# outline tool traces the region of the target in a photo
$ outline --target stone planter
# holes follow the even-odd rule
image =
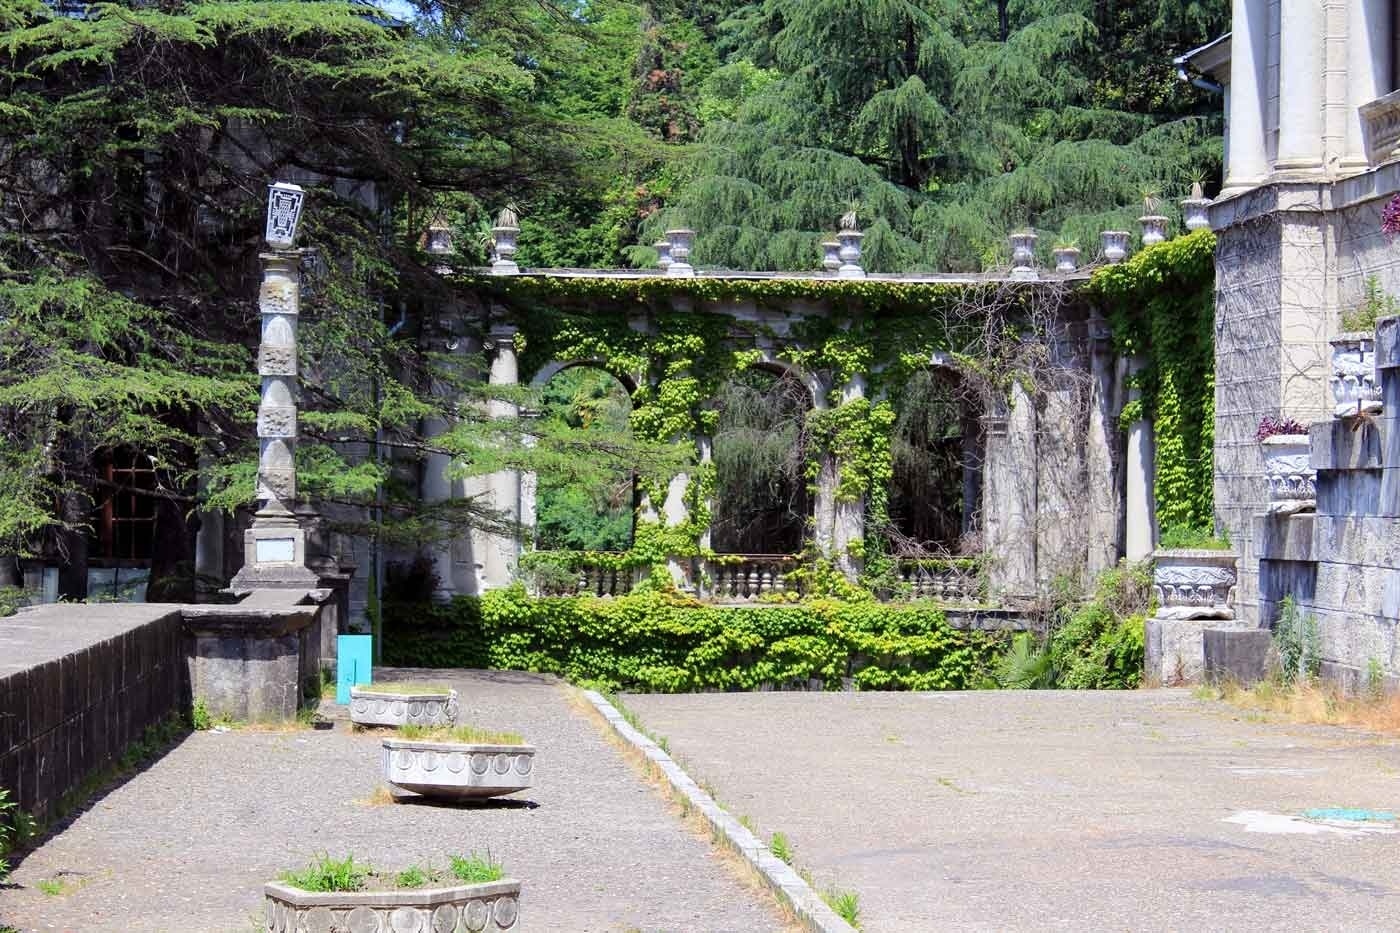
[[[657,264],[664,274],[672,263],[670,242],[666,240],[660,240],[653,244],[654,248],[657,252]]]
[[[456,691],[414,693],[410,694],[375,690],[371,687],[357,686],[351,689],[350,713],[351,721],[358,725],[398,726],[411,725],[427,727],[454,725],[458,710],[458,695]]]
[[[1130,233],[1126,231],[1102,231],[1101,236],[1101,250],[1105,260],[1111,264],[1115,264],[1124,260],[1127,255]]]
[[[506,879],[491,882],[405,890],[312,893],[277,881],[265,884],[265,929],[270,933],[329,933],[340,930],[352,933],[467,933],[487,933],[517,929],[521,884],[516,880]]]
[[[822,266],[825,271],[830,272],[835,272],[841,267],[841,259],[839,254],[840,244],[835,241],[823,241],[820,245],[823,252]]]
[[[866,274],[863,268],[859,264],[861,256],[861,244],[864,234],[855,230],[843,230],[838,233],[838,257],[840,261],[837,271],[838,278],[864,278]]]
[[[1012,252],[1012,268],[1011,273],[1013,278],[1036,278],[1035,261],[1035,249],[1038,238],[1037,234],[1028,231],[1011,234],[1009,238]]]
[[[1237,579],[1237,557],[1232,551],[1205,549],[1159,549],[1153,553],[1153,593],[1159,608],[1154,617],[1164,619],[1232,619],[1234,615],[1234,598]]]
[[[1374,335],[1369,332],[1343,333],[1330,342],[1332,371],[1330,385],[1335,407],[1334,412],[1337,417],[1365,412],[1378,412],[1382,409],[1381,388],[1376,379]]]
[[[1151,246],[1165,241],[1168,218],[1160,215],[1148,215],[1138,218],[1142,228],[1142,241],[1144,246]]]
[[[514,260],[517,250],[517,239],[519,232],[519,228],[515,226],[496,226],[491,229],[494,242],[494,255],[492,261],[491,270],[493,274],[502,275],[509,275],[518,274],[519,268]]]
[[[1205,198],[1187,198],[1180,202],[1182,210],[1184,227],[1189,231],[1209,228],[1209,222],[1207,210],[1212,201]]]
[[[487,798],[516,792],[531,787],[533,782],[535,747],[526,745],[499,745],[420,740],[383,739],[384,776],[395,795],[418,794],[426,797],[457,800]]]
[[[1270,436],[1261,442],[1265,473],[1269,486],[1270,512],[1296,512],[1316,505],[1316,474],[1310,465],[1309,435],[1304,434]]]
[[[1079,249],[1072,247],[1061,247],[1054,250],[1055,269],[1056,273],[1071,273],[1077,271],[1080,253]]]
[[[692,230],[681,228],[666,231],[665,238],[670,244],[670,255],[671,263],[666,269],[667,276],[674,277],[693,277],[695,273],[689,261],[694,234]]]

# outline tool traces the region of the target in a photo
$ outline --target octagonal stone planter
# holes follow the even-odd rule
[[[311,893],[278,881],[265,884],[265,930],[273,933],[489,933],[517,929],[521,883],[507,878],[493,882],[402,890]]]
[[[1153,554],[1153,593],[1158,605],[1155,618],[1180,620],[1195,619],[1232,619],[1234,615],[1234,599],[1237,580],[1237,557],[1232,551],[1209,549],[1158,549]]]
[[[458,693],[454,690],[439,692],[401,693],[375,690],[370,687],[351,687],[350,720],[357,725],[401,726],[414,725],[429,727],[454,725],[458,710]]]
[[[1309,434],[1284,434],[1265,438],[1261,443],[1265,473],[1269,486],[1270,512],[1294,512],[1316,506],[1316,471],[1311,468]]]
[[[414,794],[437,799],[466,800],[500,796],[529,788],[533,785],[535,747],[526,745],[502,745],[385,738],[382,743],[384,776],[395,796]]]

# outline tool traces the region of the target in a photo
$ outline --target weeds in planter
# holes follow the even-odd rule
[[[484,857],[474,852],[465,856],[452,856],[450,860],[451,872],[460,881],[467,883],[481,883],[499,880],[505,876],[503,864],[492,859],[488,850]]]
[[[453,727],[430,727],[413,724],[398,726],[398,735],[405,740],[451,742],[474,744],[507,745],[525,745],[523,738],[515,732],[489,730],[469,725],[464,725]]]
[[[444,685],[416,682],[375,682],[358,688],[363,691],[399,695],[446,694],[450,692],[450,688]]]
[[[428,884],[431,879],[429,873],[419,866],[412,866],[400,872],[395,877],[395,883],[397,887],[406,889],[419,888]]]
[[[304,870],[283,872],[279,877],[285,883],[309,892],[337,892],[362,890],[373,870],[368,864],[355,862],[353,855],[340,859],[334,859],[322,851]]]
[[[789,841],[783,832],[773,832],[770,839],[769,847],[775,857],[787,864],[791,865],[794,857]]]
[[[834,912],[853,927],[861,929],[860,916],[859,896],[855,892],[836,888],[828,888],[823,890],[821,895],[823,899]]]

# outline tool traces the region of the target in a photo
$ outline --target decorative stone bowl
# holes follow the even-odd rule
[[[1112,264],[1120,262],[1126,258],[1130,236],[1129,231],[1101,231],[1101,247],[1103,255],[1107,262]]]
[[[1205,198],[1187,198],[1180,202],[1183,215],[1184,226],[1189,232],[1209,227],[1209,220],[1207,211],[1212,202]]]
[[[1153,591],[1158,607],[1155,617],[1163,619],[1232,619],[1234,615],[1234,601],[1237,578],[1237,555],[1227,550],[1201,549],[1157,549],[1153,555]]]
[[[502,745],[385,738],[382,743],[384,775],[395,795],[416,794],[427,797],[456,800],[487,798],[517,792],[533,785],[535,747],[526,745]]]
[[[370,687],[351,687],[350,719],[354,724],[390,726],[416,725],[426,727],[454,725],[458,710],[458,694],[454,689],[443,692],[403,693],[374,690]]]
[[[1161,215],[1148,215],[1138,218],[1142,228],[1142,241],[1145,246],[1155,245],[1165,241],[1168,218]]]
[[[1266,477],[1269,485],[1270,511],[1283,513],[1299,511],[1316,505],[1316,472],[1310,466],[1309,434],[1289,435],[1276,435],[1264,439],[1261,443]]]
[[[354,933],[493,933],[517,929],[521,883],[510,878],[492,882],[403,890],[312,893],[277,881],[265,884],[265,929],[270,933],[331,933],[345,930]]]
[[[1055,263],[1055,271],[1059,273],[1069,273],[1077,271],[1080,249],[1073,247],[1057,247],[1053,252]]]
[[[1337,417],[1365,412],[1376,412],[1382,409],[1381,388],[1376,379],[1374,334],[1364,332],[1342,333],[1330,342],[1332,372],[1330,384],[1335,406],[1334,413]]]

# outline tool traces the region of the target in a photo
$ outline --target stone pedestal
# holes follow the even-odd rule
[[[202,700],[212,716],[226,716],[240,721],[281,722],[294,720],[302,706],[319,700],[322,611],[333,595],[327,590],[296,591],[259,589],[235,605],[184,607],[183,622],[188,648],[189,678],[193,699]]]

